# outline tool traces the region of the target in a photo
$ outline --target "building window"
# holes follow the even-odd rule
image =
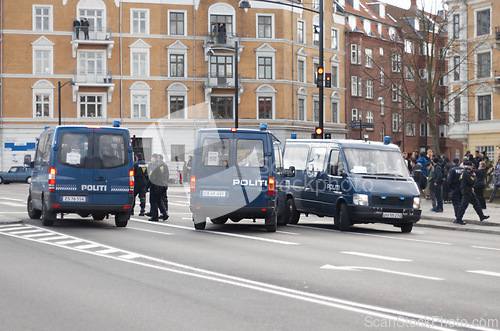
[[[103,82],[103,78],[107,78],[107,72],[106,67],[105,52],[97,51],[96,52],[90,51],[79,51],[78,56],[78,73],[77,80],[84,79],[83,82]]]
[[[385,103],[384,99],[381,99],[380,102],[380,114],[381,116],[385,116]]]
[[[34,52],[35,56],[34,67],[34,74],[50,74],[52,71],[52,51],[48,50],[35,50]]]
[[[214,119],[233,119],[233,97],[219,96],[211,96],[211,107],[212,115]]]
[[[258,33],[257,32],[258,38],[273,38],[273,18],[272,16],[262,15],[258,15],[257,17]]]
[[[332,87],[338,87],[339,85],[339,67],[337,66],[332,66],[331,69],[332,73],[331,77]]]
[[[176,54],[171,54],[170,57],[170,77],[184,77],[184,55]]]
[[[477,55],[478,70],[477,71],[477,77],[490,77],[491,75],[491,55],[490,51],[485,53],[481,53]]]
[[[298,98],[297,109],[297,120],[301,121],[305,121],[306,116],[305,115],[305,98]]]
[[[420,137],[424,137],[428,135],[427,126],[427,124],[425,123],[421,123],[420,126],[420,130],[419,135]]]
[[[477,146],[476,145],[475,150],[478,150],[484,153],[490,160],[494,160],[495,158],[494,152],[495,150],[495,146],[491,145],[487,146]]]
[[[34,13],[33,26],[33,30],[38,31],[52,31],[52,6],[35,6],[33,7]]]
[[[354,121],[362,121],[362,111],[358,109],[352,109],[351,112],[351,120]]]
[[[133,53],[132,51],[132,69],[131,76],[148,76],[147,63],[148,63],[147,58],[147,53],[143,52],[138,52],[134,51]]]
[[[362,77],[355,76],[351,76],[351,95],[354,96],[362,97]]]
[[[339,103],[336,101],[332,101],[331,106],[331,122],[334,123],[339,123]]]
[[[367,49],[369,48],[365,49],[365,66],[368,68],[372,68],[373,66],[373,49]]]
[[[383,85],[385,84],[385,73],[383,68],[381,68],[380,73],[380,84]]]
[[[445,112],[445,100],[441,98],[439,100],[438,107],[439,107],[438,111],[441,112]]]
[[[405,40],[405,52],[409,54],[413,54],[414,52],[414,44],[413,42],[409,40]]]
[[[415,131],[416,131],[415,123],[407,123],[406,128],[406,136],[410,136],[414,137],[416,135]]]
[[[320,23],[317,22],[313,23],[313,29],[312,33],[313,39],[313,45],[318,46],[319,46],[319,33],[320,29],[319,24]]]
[[[372,111],[366,111],[366,122],[369,123],[374,123],[374,112]]]
[[[408,81],[414,81],[415,79],[415,69],[413,67],[409,67],[405,66],[405,79]]]
[[[453,15],[453,38],[458,39],[460,34],[460,17],[458,14],[454,14],[456,15]]]
[[[315,99],[313,101],[313,122],[318,122],[319,120],[319,100]]]
[[[401,114],[393,113],[392,116],[392,132],[401,132],[402,115]]]
[[[366,98],[369,99],[373,99],[373,80],[367,80],[366,83]]]
[[[351,64],[361,64],[361,46],[356,44],[351,44]]]
[[[132,97],[132,117],[135,118],[147,118],[148,116],[148,96],[143,94],[133,94]]]
[[[233,36],[233,17],[230,15],[210,15],[211,29],[211,33],[215,36],[217,36],[218,43],[225,44],[227,36]]]
[[[298,66],[297,70],[298,80],[300,82],[305,82],[305,64],[303,60],[298,60]]]
[[[476,13],[476,17],[477,31],[476,29],[477,36],[486,35],[490,34],[491,28],[491,26],[490,9],[484,9],[486,10],[477,11]]]
[[[491,99],[491,95],[486,95],[484,96],[479,96],[478,99],[478,120],[491,120],[492,118],[492,113],[491,115],[492,110],[491,105],[492,107]]]
[[[298,20],[300,21],[297,21],[297,42],[301,43],[305,43],[306,40],[305,35],[305,23],[306,22]]]
[[[80,94],[79,103],[79,110],[80,108],[79,117],[82,118],[102,118],[104,114],[103,115],[104,103],[103,101],[105,96],[101,95],[84,95]]]
[[[99,36],[100,39],[104,39],[104,36],[100,32],[104,32],[105,17],[105,13],[104,9],[88,8],[83,8],[79,10],[79,15],[80,19],[87,18],[89,23],[90,29],[89,28],[90,35],[90,39],[95,39]]]
[[[261,79],[271,79],[273,78],[272,71],[272,58],[270,57],[259,57],[258,60],[258,78]]]
[[[456,97],[454,101],[454,122],[460,122],[461,120],[461,99],[460,97]]]
[[[331,29],[331,47],[332,49],[337,50],[338,48],[338,30],[336,29]]]
[[[149,34],[149,10],[136,9],[132,9],[131,11],[132,29],[131,33],[136,34]]]
[[[392,72],[397,72],[397,73],[401,72],[401,55],[399,54],[392,54],[391,61],[391,66]]]
[[[51,105],[50,94],[41,93],[37,93],[35,96],[35,117],[39,118],[46,117],[51,117],[50,111]]]
[[[392,94],[392,101],[394,102],[398,102],[400,97],[399,94],[398,88],[398,84],[393,83],[392,85],[391,92],[392,90],[391,96]]]
[[[171,147],[171,157],[170,161],[173,162],[184,162],[185,160],[185,145],[176,145],[172,144]]]
[[[184,119],[185,117],[185,101],[184,96],[170,96],[170,119]]]
[[[445,125],[439,125],[439,129],[437,130],[439,130],[438,135],[439,133],[439,138],[447,138],[447,126]]]
[[[272,97],[259,97],[258,100],[258,106],[259,108],[258,113],[259,119],[272,119]]]
[[[169,12],[169,34],[172,35],[181,35],[181,36],[185,35],[185,13],[183,12]]]
[[[233,56],[211,56],[210,59],[211,66],[210,67],[210,76],[214,78],[216,77],[220,78],[225,77],[233,77]]]
[[[454,67],[453,69],[454,81],[459,81],[460,79],[460,56],[455,56],[453,59]]]

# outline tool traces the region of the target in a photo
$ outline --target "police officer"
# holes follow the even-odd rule
[[[140,203],[140,211],[139,216],[145,216],[146,195],[149,178],[148,173],[147,164],[142,153],[137,153],[135,156],[136,160],[134,163],[134,197],[131,215],[134,215],[134,209],[137,195],[139,195]]]
[[[460,205],[461,199],[461,187],[460,178],[464,170],[464,168],[459,165],[460,161],[457,157],[453,161],[453,166],[450,170],[447,179],[446,179],[449,187],[450,193],[450,198],[454,209],[455,219],[457,216]]]
[[[486,215],[485,216],[482,210],[478,200],[473,191],[473,187],[477,179],[475,174],[473,171],[473,163],[470,161],[466,161],[464,164],[466,167],[464,171],[461,176],[460,183],[461,181],[461,191],[462,197],[460,207],[456,218],[453,222],[461,225],[465,225],[466,223],[462,221],[463,216],[469,204],[472,203],[474,209],[480,218],[480,222],[490,217]]]
[[[168,219],[166,208],[164,204],[164,197],[166,194],[166,189],[168,178],[168,169],[165,164],[161,160],[159,154],[152,154],[149,172],[150,202],[150,208],[151,206],[150,214],[151,218],[147,220],[157,222],[159,221],[158,210],[159,208],[161,213],[164,220]]]
[[[436,212],[443,212],[442,188],[443,178],[443,169],[439,158],[435,157],[432,161],[433,165],[434,165],[434,169],[432,173],[431,186],[431,190],[434,190],[434,195],[436,199],[436,208],[433,210]]]

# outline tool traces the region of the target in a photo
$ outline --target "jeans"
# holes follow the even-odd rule
[[[500,186],[500,185],[494,185],[494,187],[489,199],[489,201],[490,199],[492,202],[495,197],[497,191]]]
[[[434,194],[436,202],[436,205],[435,210],[437,210],[442,211],[443,209],[442,189],[442,183],[438,183],[438,184],[433,186],[434,190]]]

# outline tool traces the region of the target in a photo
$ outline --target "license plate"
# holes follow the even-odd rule
[[[403,214],[401,213],[383,212],[383,213],[383,218],[394,218],[401,219],[403,218]]]
[[[86,197],[84,196],[63,196],[62,199],[63,202],[86,202]]]
[[[201,192],[201,196],[204,197],[226,197],[226,191],[217,191],[209,190],[205,190]]]

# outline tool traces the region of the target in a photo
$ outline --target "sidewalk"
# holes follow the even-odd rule
[[[479,217],[476,213],[472,205],[469,206],[462,220],[468,224],[464,225],[458,225],[451,222],[455,219],[452,203],[444,204],[444,211],[441,213],[436,213],[430,210],[432,207],[431,201],[423,199],[421,203],[422,215],[420,221],[414,225],[416,226],[434,228],[440,228],[452,230],[467,231],[484,233],[499,234],[500,236],[500,205],[493,203],[486,203],[487,209],[483,210],[484,214],[490,216],[490,218],[482,222],[479,221]]]

